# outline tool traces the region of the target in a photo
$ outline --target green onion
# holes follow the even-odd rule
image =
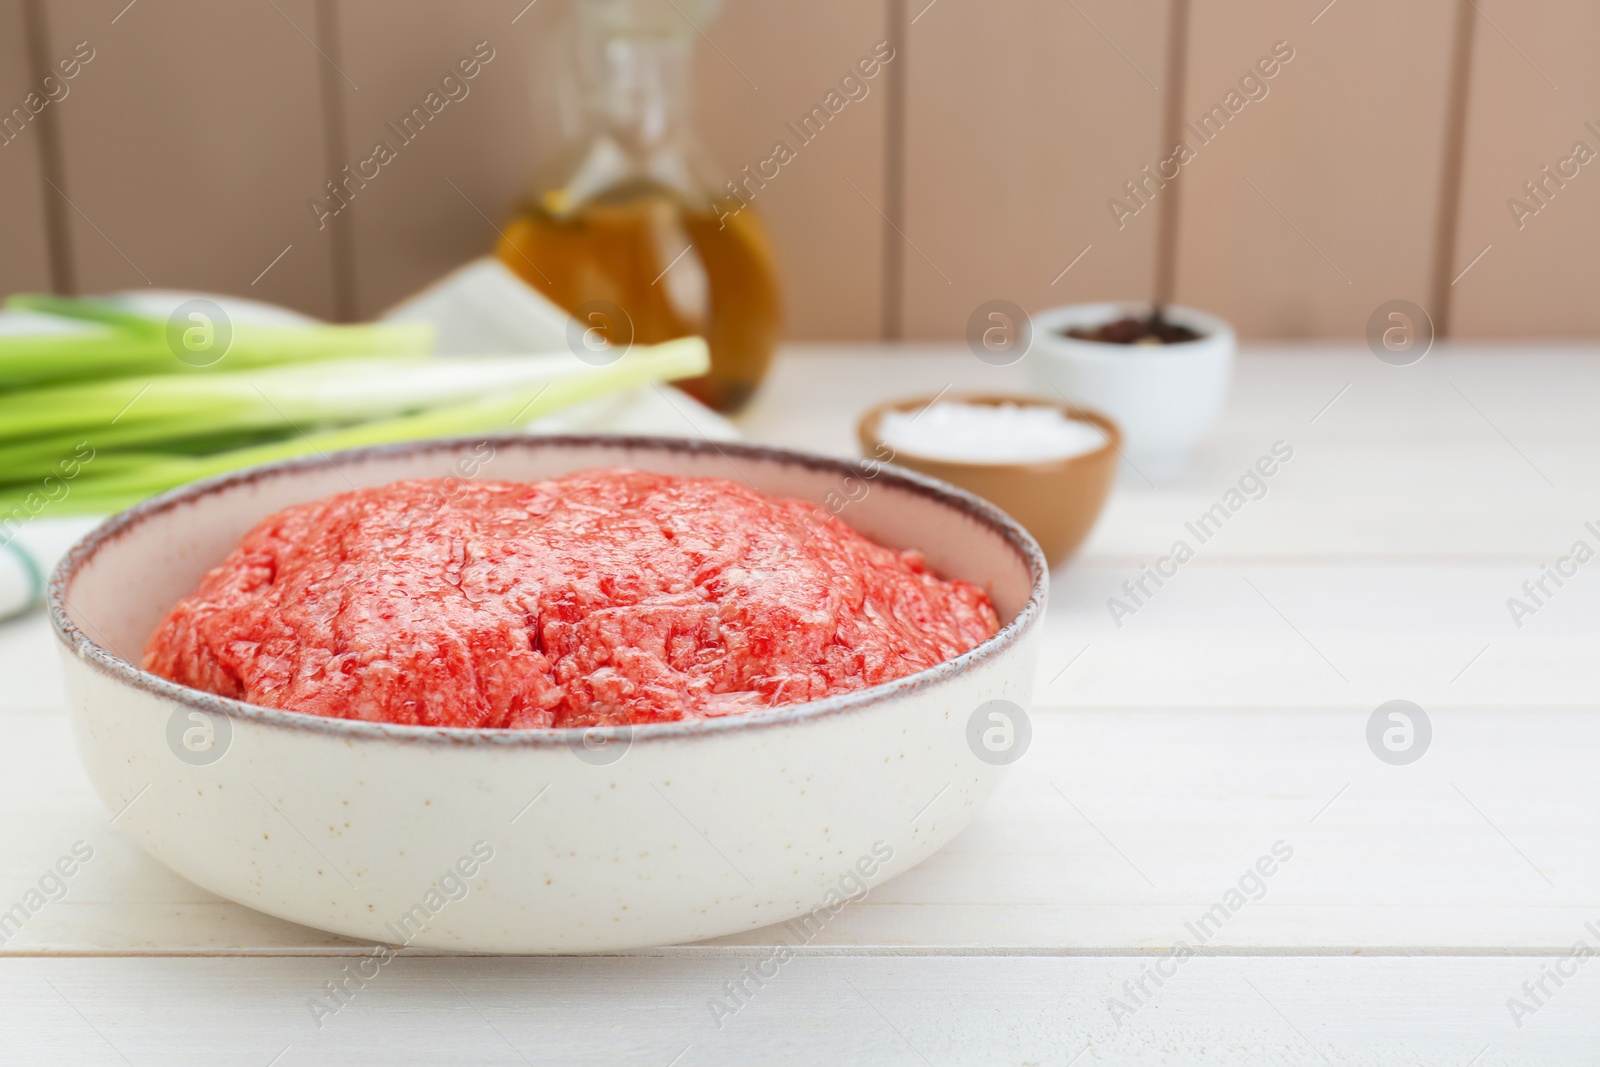
[[[130,380],[81,387],[83,408],[54,408],[29,416],[25,404],[6,410],[7,397],[0,397],[0,480],[0,517],[41,498],[41,487],[31,478],[42,469],[67,485],[65,496],[48,504],[52,515],[118,510],[148,496],[196,479],[256,464],[373,444],[505,430],[577,403],[649,383],[701,375],[710,367],[704,340],[685,338],[653,346],[634,346],[613,364],[596,368],[565,355],[482,357],[427,361],[358,361],[200,378],[159,378],[110,424],[116,400],[126,405],[138,390]],[[179,454],[154,448],[155,443],[268,427],[285,430],[283,438],[205,455]],[[8,419],[24,418],[49,437],[17,440]],[[62,465],[80,442],[93,450],[94,459],[77,463],[70,478]],[[73,389],[32,391],[27,397],[52,392],[58,405]],[[31,472],[20,479],[13,469]]]
[[[376,356],[427,355],[433,348],[434,330],[427,323],[390,323],[343,325],[267,326],[244,323],[231,324],[231,339],[225,353],[208,366],[197,366],[178,357],[181,340],[169,342],[167,321],[135,314],[108,302],[72,300],[38,295],[15,295],[5,302],[10,310],[44,313],[83,324],[81,329],[24,335],[0,335],[0,390],[53,383],[123,377],[228,373],[251,368]]]

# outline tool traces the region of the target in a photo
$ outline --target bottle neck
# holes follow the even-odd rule
[[[577,0],[564,67],[569,71],[573,122],[563,139],[567,144],[555,192],[544,197],[545,208],[561,216],[616,189],[656,187],[672,190],[687,201],[700,202],[710,194],[698,146],[690,125],[692,60],[697,37],[693,17],[710,18],[719,0]]]
[[[683,148],[688,132],[690,95],[689,80],[693,43],[686,35],[597,33],[586,49],[584,108],[593,132],[611,135],[626,152],[642,160],[665,149]]]

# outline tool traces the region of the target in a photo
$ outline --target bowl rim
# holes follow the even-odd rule
[[[1109,316],[1150,312],[1153,306],[1149,301],[1125,300],[1055,306],[1032,314],[1033,346],[1053,355],[1070,354],[1075,357],[1088,357],[1126,361],[1131,357],[1141,359],[1179,359],[1203,357],[1213,353],[1219,348],[1234,349],[1238,341],[1232,326],[1222,318],[1192,307],[1170,304],[1165,309],[1169,319],[1199,330],[1204,335],[1191,341],[1162,345],[1121,345],[1064,336],[1060,331],[1063,327],[1107,321]]]
[[[815,701],[784,705],[762,712],[626,726],[506,729],[421,726],[329,717],[256,705],[185,686],[147,671],[92,640],[69,616],[68,588],[100,549],[161,515],[235,487],[333,466],[341,470],[367,462],[451,451],[485,443],[497,448],[545,449],[608,448],[760,460],[859,478],[866,461],[842,459],[778,446],[658,436],[611,434],[507,434],[440,438],[350,449],[257,465],[190,483],[155,496],[108,518],[75,543],[50,574],[46,605],[55,637],[77,658],[118,683],[195,710],[270,727],[302,731],[348,740],[391,741],[451,746],[480,745],[546,748],[587,744],[591,739],[666,742],[787,726],[862,711],[938,684],[1011,650],[1040,623],[1048,591],[1049,571],[1042,549],[1023,527],[995,505],[946,482],[903,468],[881,464],[874,477],[952,508],[996,532],[1030,572],[1031,583],[1026,602],[992,636],[958,656],[892,681]]]
[[[878,462],[899,463],[901,455],[924,466],[945,467],[962,472],[1007,471],[1043,474],[1058,472],[1072,465],[1101,461],[1111,452],[1121,453],[1123,436],[1120,427],[1107,415],[1067,399],[1025,393],[957,392],[944,391],[937,394],[928,394],[880,403],[863,414],[857,422],[857,434],[865,450],[879,451],[888,447],[894,458]],[[928,456],[914,451],[894,449],[878,432],[883,418],[890,411],[902,412],[928,407],[939,400],[994,407],[1009,403],[1019,406],[1048,407],[1064,412],[1068,418],[1093,424],[1106,435],[1106,441],[1094,450],[1070,456],[1028,461],[959,460]]]

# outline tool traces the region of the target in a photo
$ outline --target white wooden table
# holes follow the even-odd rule
[[[1224,424],[1181,482],[1155,488],[1127,470],[1089,546],[1055,578],[1030,749],[976,824],[934,859],[851,906],[719,1028],[708,1005],[764,953],[764,933],[611,958],[465,958],[406,951],[320,1029],[308,1005],[365,947],[228,904],[166,872],[120,836],[79,771],[69,738],[52,640],[38,615],[0,627],[0,709],[10,742],[0,747],[0,911],[22,898],[80,840],[94,849],[65,890],[0,945],[0,1064],[569,1063],[668,1065],[775,1063],[1033,1064],[1352,1063],[1482,1065],[1591,1062],[1600,1052],[1600,964],[1571,959],[1575,944],[1600,951],[1600,655],[1600,562],[1580,568],[1517,625],[1506,603],[1580,539],[1599,550],[1600,428],[1600,350],[1579,348],[1448,349],[1406,369],[1385,366],[1360,347],[1257,349],[1244,357]],[[946,387],[1019,388],[1020,370],[989,368],[958,348],[920,346],[898,354],[872,347],[791,349],[741,428],[752,439],[851,454],[854,416],[876,400]],[[1293,446],[1293,459],[1120,628],[1105,606],[1278,440]],[[1366,723],[1378,704],[1400,697],[1425,708],[1434,735],[1420,761],[1391,766],[1368,749]],[[1293,853],[1223,922],[1214,908],[1277,843]]]

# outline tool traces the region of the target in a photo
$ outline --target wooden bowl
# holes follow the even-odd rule
[[[1069,559],[1091,532],[1108,496],[1115,477],[1122,439],[1120,428],[1106,416],[1071,403],[1042,397],[992,394],[965,394],[915,397],[883,404],[869,410],[858,422],[858,438],[866,456],[903,466],[961,487],[996,504],[1026,528],[1039,543],[1052,566]],[[1095,451],[1067,458],[1032,462],[953,461],[931,458],[891,448],[878,433],[881,421],[888,411],[914,412],[931,405],[936,399],[969,404],[1050,407],[1070,418],[1095,424],[1107,435],[1107,442]]]

